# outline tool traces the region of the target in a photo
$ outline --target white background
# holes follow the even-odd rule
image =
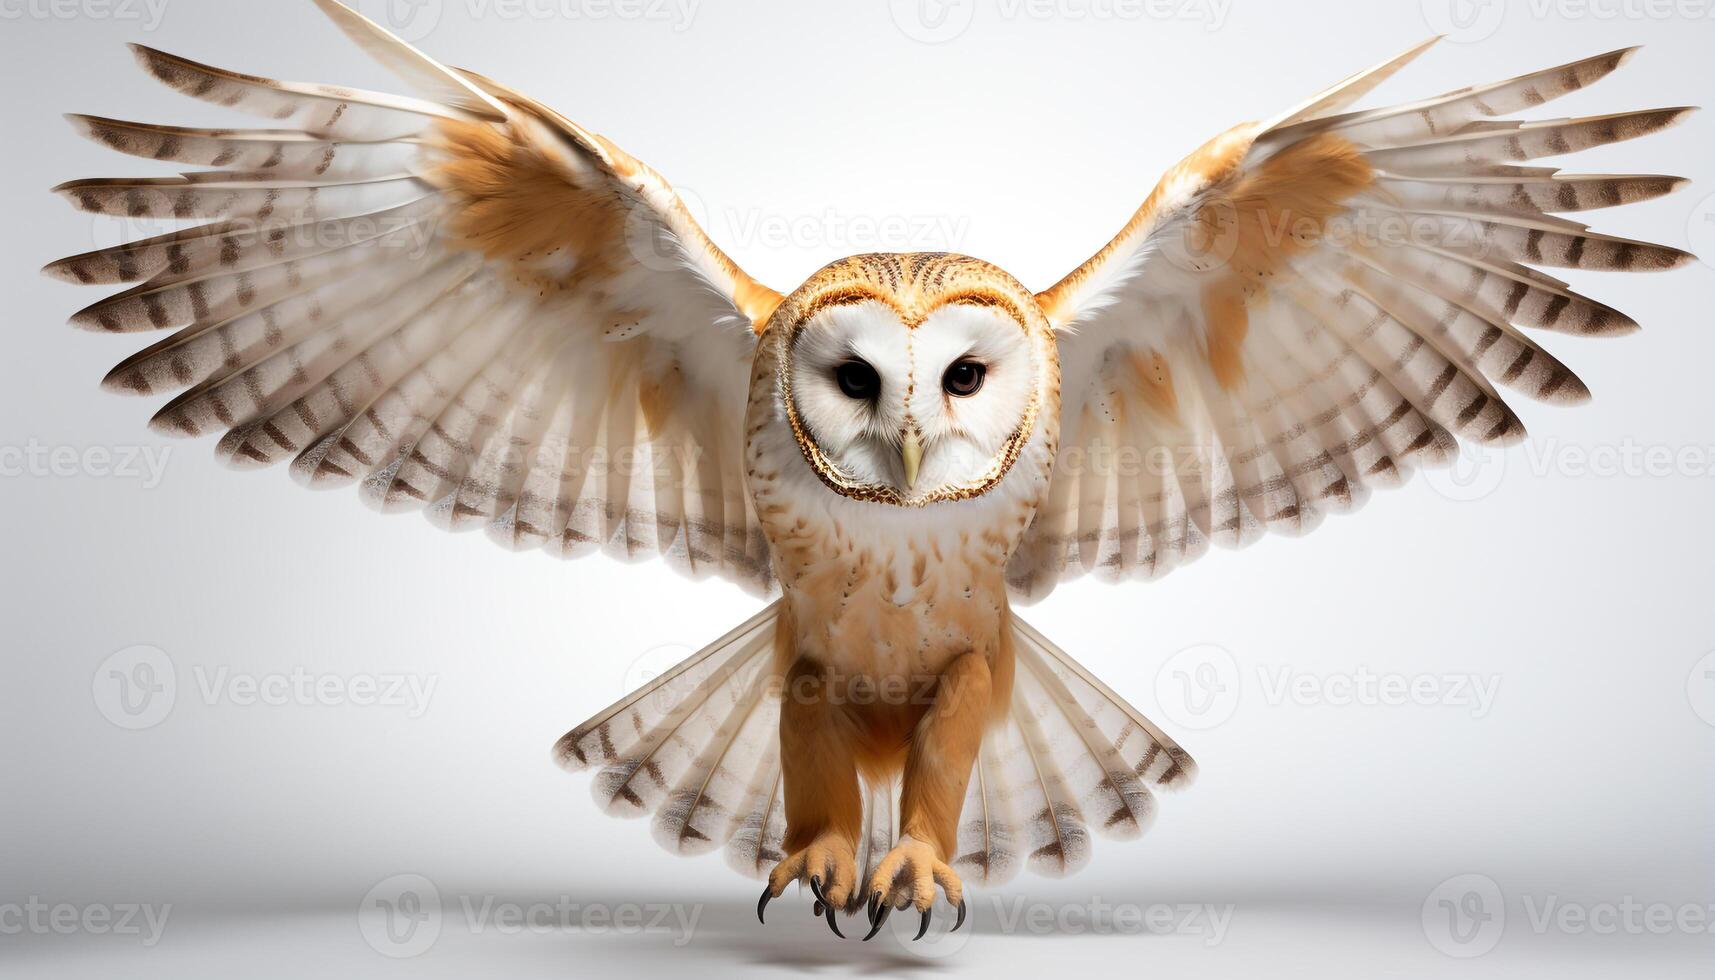
[[[1694,928],[1600,930],[1604,909],[1630,903],[1709,918],[1715,898],[1715,679],[1710,678],[1715,408],[1709,266],[1656,276],[1564,275],[1646,325],[1625,340],[1547,339],[1597,394],[1578,411],[1520,404],[1533,441],[1464,473],[1387,494],[1309,537],[1215,555],[1154,585],[1065,587],[1025,615],[1183,741],[1204,772],[1139,843],[1098,843],[1091,867],[1061,883],[1027,876],[973,900],[975,930],[931,944],[838,942],[789,896],[763,928],[750,917],[756,888],[714,857],[686,861],[663,854],[642,824],[610,821],[547,755],[558,734],[760,607],[734,588],[598,558],[566,564],[370,513],[353,495],[302,492],[282,472],[222,473],[209,447],[149,434],[149,405],[96,390],[102,372],[145,341],[77,333],[62,321],[97,296],[35,275],[45,260],[119,241],[118,223],[79,216],[45,189],[69,177],[162,172],[79,141],[57,117],[64,110],[206,126],[233,118],[156,86],[129,61],[129,39],[255,74],[399,89],[304,2],[0,0],[4,104],[6,355],[0,359],[6,623],[0,713],[0,975],[139,976],[484,973],[555,977],[623,964],[640,975],[911,969],[1018,975],[1103,963],[1114,969],[1426,976],[1580,974],[1706,975],[1715,937]],[[432,55],[496,76],[611,137],[678,183],[718,243],[761,280],[786,290],[829,259],[857,251],[951,249],[994,260],[1040,289],[1107,240],[1170,163],[1234,121],[1266,115],[1439,30],[1455,34],[1378,95],[1410,99],[1636,43],[1648,46],[1620,75],[1549,108],[1560,116],[1709,100],[1715,21],[1702,3],[1278,3],[1259,0],[823,3],[721,0],[657,8],[591,0],[451,0],[395,10]],[[1575,170],[1682,173],[1698,182],[1671,198],[1590,218],[1604,231],[1715,252],[1709,120],[1696,116],[1673,132],[1581,155]],[[341,684],[400,676],[431,693],[420,705],[251,704],[216,683],[299,673]],[[178,682],[170,712],[140,731],[114,725],[108,657],[139,645],[158,649]],[[433,944],[376,949],[359,905],[396,875],[443,904]],[[32,901],[78,909],[172,908],[158,942],[94,928],[8,928]],[[469,905],[565,901],[580,908],[523,935],[471,920]],[[1337,703],[1343,682],[1382,675],[1428,686],[1429,704]],[[668,902],[697,926],[613,930],[585,912]],[[1477,897],[1491,924],[1470,944],[1450,940],[1441,905]],[[1185,701],[1179,671],[1220,680],[1227,692],[1211,714]],[[99,452],[167,454],[162,472],[109,472]],[[71,473],[17,464],[28,448],[78,450]],[[1194,905],[1164,927],[1138,930],[1124,909]],[[1314,680],[1310,696],[1272,695],[1283,670]],[[1453,686],[1473,678],[1494,693],[1478,706]],[[1008,926],[1021,907],[1052,921]]]

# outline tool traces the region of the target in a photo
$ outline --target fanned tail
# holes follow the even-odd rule
[[[779,695],[771,664],[780,607],[777,603],[564,736],[555,747],[556,759],[568,770],[600,768],[592,791],[605,812],[623,817],[654,814],[653,835],[668,850],[685,856],[725,847],[726,863],[747,877],[762,878],[784,857],[785,799],[778,735]],[[985,736],[963,805],[955,867],[976,884],[1000,885],[1026,866],[1049,877],[1071,875],[1089,862],[1091,835],[1130,840],[1147,830],[1156,809],[1153,788],[1179,788],[1192,782],[1196,768],[1189,755],[1150,721],[1028,624],[1014,618],[1011,625],[1016,667],[1010,711]],[[899,781],[865,779],[863,830],[855,858],[865,881],[899,838]],[[865,897],[859,888],[844,911],[855,914]]]
[[[1003,883],[1025,865],[1040,874],[1059,877],[1078,871],[1089,859],[1091,833],[1118,840],[1137,837],[1150,826],[1156,807],[1151,787],[1180,788],[1192,782],[1196,769],[1190,756],[1144,716],[1016,615],[1012,621],[1016,669],[1011,713],[987,734],[972,772],[962,813],[955,868],[985,886]]]
[[[1111,745],[1117,758],[1147,785],[1176,790],[1186,788],[1196,779],[1197,767],[1191,756],[1155,724],[1028,623],[1014,616],[1012,621],[1021,657],[1029,653],[1060,682],[1058,688],[1073,700],[1067,711],[1082,718],[1081,724],[1089,727],[1092,742]]]
[[[747,877],[759,879],[767,875],[774,865],[786,857],[783,848],[785,825],[783,779],[776,737],[774,750],[768,755],[752,783],[739,812],[743,814],[740,825],[726,845],[725,854],[728,865]]]
[[[751,619],[566,734],[554,747],[559,765],[573,771],[601,767],[591,789],[599,805],[612,816],[654,815],[653,836],[666,850],[683,855],[702,854],[724,846],[729,866],[751,878],[763,877],[781,858],[785,827],[784,794],[778,735],[779,691],[773,680],[772,659],[781,603],[777,600]]]
[[[597,800],[610,815],[639,816],[659,811],[656,835],[671,850],[696,854],[728,841],[747,815],[739,812],[753,773],[778,764],[777,724],[778,704],[767,685],[780,602],[775,602],[751,619],[642,688],[565,734],[555,746],[555,758],[570,771],[602,766],[592,788]]]

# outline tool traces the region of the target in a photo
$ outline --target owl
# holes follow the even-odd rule
[[[103,332],[172,331],[110,371],[105,387],[136,395],[178,392],[152,419],[164,434],[222,433],[216,452],[240,469],[283,462],[310,488],[356,486],[376,510],[422,512],[444,529],[482,529],[508,548],[660,559],[688,575],[723,577],[771,600],[762,612],[562,737],[554,756],[569,769],[593,769],[597,803],[615,815],[651,815],[657,839],[681,855],[723,849],[734,868],[767,881],[756,913],[798,881],[832,930],[861,911],[872,937],[893,911],[915,910],[920,938],[938,905],[965,919],[967,882],[992,887],[1022,869],[1065,875],[1089,862],[1092,836],[1137,837],[1153,822],[1158,792],[1191,784],[1197,766],[1172,738],[1013,611],[1081,574],[1116,581],[1156,578],[1220,546],[1304,531],[1474,444],[1510,445],[1525,433],[1502,393],[1577,404],[1589,391],[1533,334],[1623,335],[1637,324],[1536,267],[1646,271],[1682,266],[1685,251],[1604,235],[1558,215],[1658,198],[1684,182],[1669,176],[1566,174],[1527,162],[1648,135],[1681,119],[1684,108],[1529,122],[1505,118],[1597,82],[1632,56],[1627,49],[1402,105],[1355,111],[1352,105],[1431,46],[1422,44],[1270,118],[1229,128],[1170,169],[1111,240],[1054,285],[1035,293],[996,265],[955,254],[870,254],[836,260],[784,295],[750,278],[706,236],[664,178],[602,136],[485,76],[445,67],[333,0],[318,7],[416,93],[411,97],[260,79],[137,46],[141,67],[179,93],[262,118],[270,128],[196,129],[73,116],[82,133],[124,154],[200,168],[171,178],[77,180],[56,190],[86,213],[190,221],[182,230],[50,263],[53,277],[131,287],[74,315],[74,324]]]

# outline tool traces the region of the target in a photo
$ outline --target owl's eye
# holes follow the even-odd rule
[[[881,386],[880,379],[874,368],[862,360],[853,359],[843,363],[836,368],[835,377],[841,390],[847,397],[858,400],[872,400],[879,395]]]
[[[973,395],[981,388],[986,377],[986,368],[982,363],[971,360],[960,360],[948,368],[943,377],[943,388],[946,393],[958,397],[967,397]]]

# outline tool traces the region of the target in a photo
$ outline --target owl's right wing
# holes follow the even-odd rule
[[[780,296],[750,279],[709,241],[665,180],[603,138],[484,78],[446,69],[333,0],[316,2],[341,28],[423,94],[424,100],[255,78],[138,47],[142,67],[179,92],[270,120],[278,128],[204,130],[72,117],[86,136],[133,156],[214,169],[171,177],[74,181],[55,189],[83,211],[115,216],[207,221],[169,234],[60,260],[45,271],[70,282],[137,284],[76,314],[74,324],[105,331],[175,330],[111,371],[106,388],[145,395],[187,388],[154,416],[155,429],[189,435],[226,431],[217,452],[241,468],[292,460],[292,474],[311,487],[361,484],[365,498],[384,511],[422,509],[444,528],[486,527],[502,543],[572,556],[600,549],[626,559],[657,555],[691,575],[719,574],[759,593],[772,589],[768,552],[744,487],[742,429],[756,334]]]
[[[1047,499],[1008,568],[1009,584],[1020,597],[1040,596],[1059,580],[1090,572],[1113,580],[1158,576],[1203,554],[1210,542],[1236,547],[1270,531],[1301,534],[1327,514],[1356,508],[1372,486],[1397,485],[1419,466],[1449,462],[1460,440],[1505,445],[1524,437],[1524,428],[1497,388],[1560,404],[1583,401],[1589,392],[1573,373],[1519,327],[1582,335],[1616,335],[1637,323],[1532,266],[1635,271],[1676,268],[1690,257],[1677,249],[1611,237],[1555,215],[1654,199],[1684,183],[1676,177],[1563,173],[1519,163],[1646,135],[1677,121],[1690,110],[1677,108],[1526,122],[1500,118],[1593,84],[1627,60],[1629,49],[1404,105],[1354,112],[1346,108],[1428,47],[1428,43],[1342,83],[1268,122],[1236,126],[1169,171],[1124,229],[1100,252],[1038,298],[1060,336],[1063,417],[1059,456]]]

